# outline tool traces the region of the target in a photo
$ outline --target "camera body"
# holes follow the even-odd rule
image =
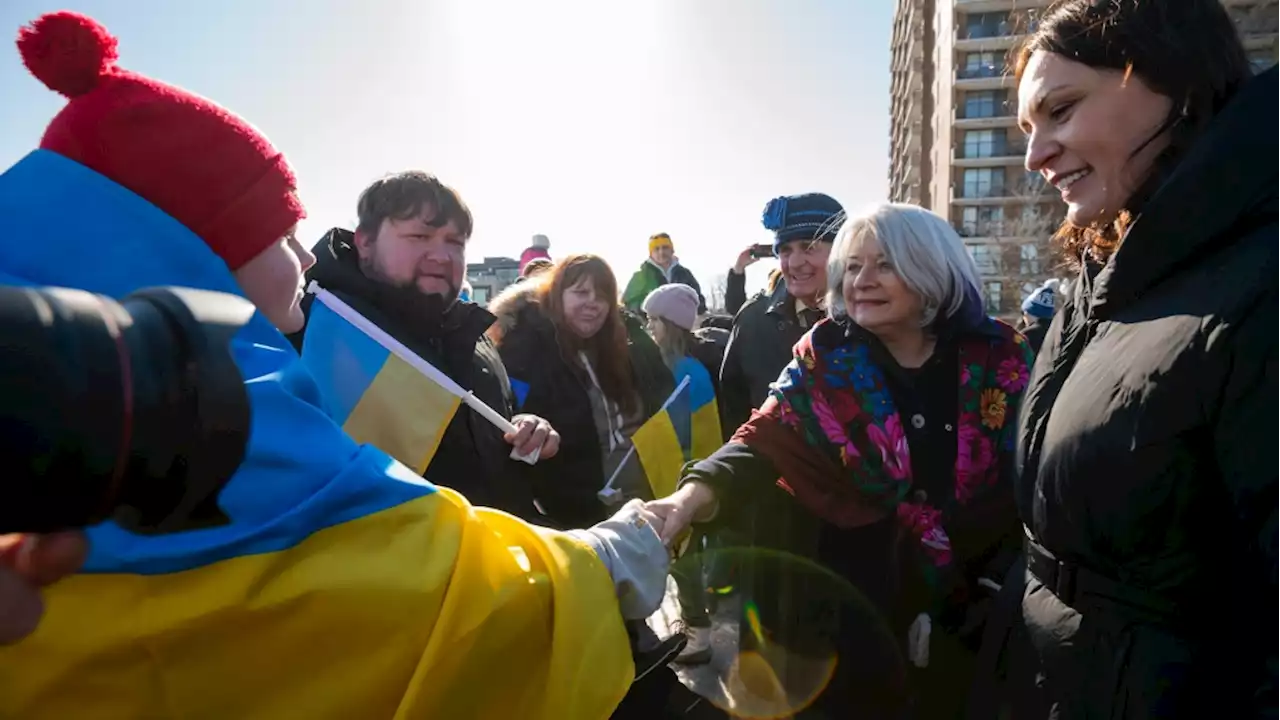
[[[118,301],[73,289],[0,287],[0,454],[8,465],[0,490],[0,533],[52,531],[90,526],[111,517],[137,533],[161,533],[225,523],[216,496],[242,462],[249,435],[250,409],[243,379],[231,353],[230,342],[256,311],[250,301],[230,294],[183,288],[142,289]]]

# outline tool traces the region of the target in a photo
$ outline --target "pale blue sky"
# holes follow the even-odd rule
[[[294,164],[309,214],[301,235],[316,240],[329,225],[352,225],[356,195],[369,181],[389,171],[416,168],[435,173],[462,193],[477,218],[468,260],[519,253],[537,231],[551,237],[553,256],[587,250],[607,257],[623,284],[645,255],[648,234],[664,230],[673,236],[678,257],[705,281],[727,269],[740,247],[769,240],[759,219],[766,200],[781,194],[824,190],[852,208],[882,200],[887,192],[889,51],[892,0],[634,0],[628,4],[559,0],[221,0],[204,4],[150,0],[2,0],[0,32],[12,39],[18,27],[46,11],[67,8],[93,15],[120,38],[121,65],[209,96],[258,125]],[[8,167],[36,145],[46,123],[65,101],[27,74],[10,40],[0,52],[0,167]],[[759,286],[769,263],[758,263],[749,284]]]

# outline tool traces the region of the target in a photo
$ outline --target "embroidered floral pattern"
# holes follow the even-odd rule
[[[983,425],[994,431],[1000,430],[1004,425],[1006,413],[1006,395],[1004,391],[998,388],[986,388],[981,391],[980,405]]]
[[[998,385],[1007,393],[1021,393],[1026,387],[1029,381],[1029,369],[1027,364],[1022,358],[1010,357],[1001,362],[996,374]]]
[[[890,394],[883,371],[872,359],[866,342],[851,341],[825,321],[804,336],[795,348],[793,361],[775,383],[761,411],[800,433],[807,443],[832,454],[862,497],[895,511],[901,526],[918,540],[928,564],[940,569],[952,563],[951,543],[945,529],[945,513],[938,507],[910,496],[913,482],[909,445],[901,417]],[[1029,380],[1030,349],[1018,334],[1003,331],[998,335],[992,332],[961,343],[959,353],[959,408],[954,490],[956,502],[964,506],[998,483],[997,449],[1012,449],[1014,427],[1009,420]]]
[[[952,557],[950,541],[942,525],[942,512],[922,503],[901,503],[897,510],[897,517],[902,526],[920,540],[926,554],[936,566],[944,566],[950,564]]]

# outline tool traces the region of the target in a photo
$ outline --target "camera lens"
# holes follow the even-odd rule
[[[90,525],[112,516],[136,530],[161,532],[222,522],[215,494],[241,463],[249,431],[249,406],[241,377],[227,344],[254,311],[247,301],[234,296],[181,289],[145,290],[117,302],[79,290],[0,287],[0,454],[9,466],[0,484],[0,532],[49,530]]]

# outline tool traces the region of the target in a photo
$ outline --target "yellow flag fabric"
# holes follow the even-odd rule
[[[389,348],[366,333],[329,305],[329,293],[322,293],[313,303],[302,348],[302,360],[320,387],[326,408],[332,418],[357,442],[374,445],[420,473],[425,472],[461,402],[459,397],[397,355]],[[348,307],[339,310],[354,314]]]
[[[657,413],[642,425],[633,435],[631,439],[650,485],[651,490],[655,498],[665,497],[674,491],[685,461],[683,450],[668,408]]]
[[[0,649],[0,716],[31,719],[102,718],[266,719],[299,718],[507,718],[604,720],[628,690],[634,671],[611,580],[594,552],[561,533],[538,529],[497,511],[473,508],[454,492],[442,488],[413,500],[318,532],[286,550],[231,558],[173,574],[79,574],[47,591],[47,617],[34,635],[18,645]]]
[[[708,457],[723,446],[723,441],[718,406],[713,396],[710,401],[692,411],[692,459],[698,460]]]
[[[712,383],[708,371],[693,357],[685,357],[675,367],[673,371],[678,387],[664,403],[662,408],[636,431],[631,438],[655,498],[664,497],[674,492],[685,462],[706,458],[722,446],[719,416]]]

